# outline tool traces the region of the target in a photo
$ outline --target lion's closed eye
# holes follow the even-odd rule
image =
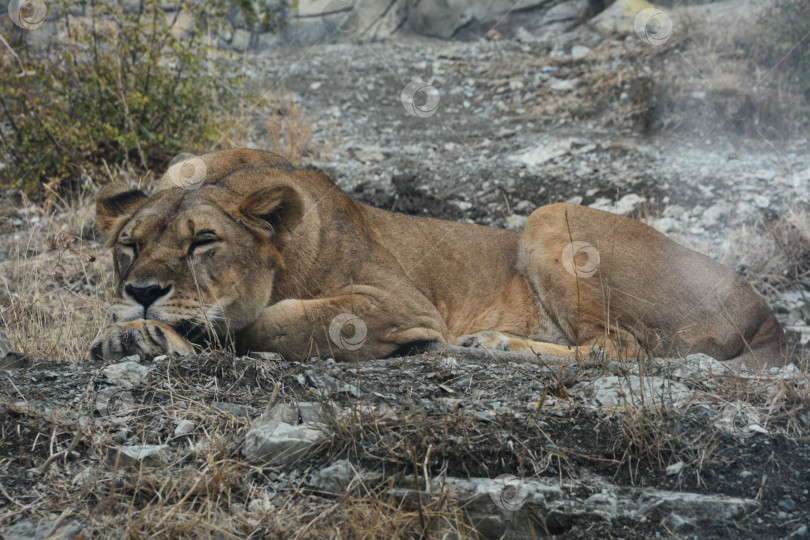
[[[195,254],[195,251],[199,252],[202,248],[210,246],[222,241],[212,230],[202,230],[196,234],[188,249],[188,255],[191,256]]]

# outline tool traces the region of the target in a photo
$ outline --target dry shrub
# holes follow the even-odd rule
[[[810,212],[799,206],[793,206],[787,210],[786,214],[774,221],[765,225],[765,234],[749,232],[745,227],[735,232],[730,241],[730,247],[722,262],[731,267],[736,269],[762,293],[775,298],[779,293],[797,286],[806,290],[810,289]]]
[[[92,201],[86,199],[78,202],[72,209],[65,208],[49,215],[29,205],[26,219],[37,221],[36,225],[29,223],[25,229],[0,235],[0,292],[0,330],[11,343],[13,348],[35,358],[60,358],[74,361],[85,357],[89,344],[105,324],[108,304],[108,284],[111,278],[111,261],[108,253],[82,236],[92,233]]]
[[[255,147],[282,155],[296,165],[300,166],[310,159],[317,157],[321,150],[320,146],[313,141],[310,121],[302,107],[295,102],[294,96],[283,89],[277,90],[271,89],[260,96],[255,102],[249,103],[240,100],[236,111],[232,113],[233,121],[226,123],[230,128],[222,134],[221,143],[228,148],[243,147]],[[262,120],[264,132],[257,128],[257,120]]]
[[[772,3],[743,3],[733,10],[708,8],[693,12],[675,32],[665,47],[668,53],[658,56],[655,67],[658,76],[658,91],[664,93],[662,125],[670,129],[710,119],[713,126],[735,132],[757,135],[787,137],[801,132],[810,121],[810,5],[805,0],[779,0]]]

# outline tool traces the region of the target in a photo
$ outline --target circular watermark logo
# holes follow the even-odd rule
[[[436,113],[439,104],[440,98],[438,90],[430,84],[420,80],[414,80],[406,85],[401,94],[401,101],[406,111],[415,116],[422,118],[429,117]]]
[[[655,46],[663,45],[672,35],[673,25],[671,18],[666,12],[656,8],[648,8],[638,12],[634,21],[634,29],[639,38],[649,44]]]
[[[713,105],[716,112],[724,122],[732,124],[742,124],[750,117],[754,109],[752,100],[749,94],[738,89],[732,88],[727,88],[716,92]]]
[[[121,419],[126,418],[134,411],[134,398],[129,390],[113,387],[102,389],[96,396],[96,408],[101,416],[114,417]]]
[[[335,0],[327,4],[321,13],[321,20],[325,27],[327,34],[337,39],[346,38],[350,38],[356,35],[359,30],[359,13],[352,3],[342,0]]]
[[[510,474],[502,474],[497,477],[491,482],[489,490],[490,496],[495,505],[504,510],[513,512],[521,508],[524,504],[528,496],[528,489],[522,479]]]
[[[171,182],[174,186],[186,189],[195,189],[200,187],[203,183],[207,174],[207,167],[204,161],[199,157],[193,154],[185,153],[181,153],[174,157],[170,162],[167,174]]]
[[[38,28],[44,23],[47,13],[47,8],[43,0],[10,0],[8,7],[9,17],[16,25],[28,30],[33,30]]]
[[[356,350],[362,347],[366,339],[367,333],[367,327],[365,322],[357,316],[350,313],[342,313],[333,318],[329,326],[328,332],[331,340],[338,346],[346,350]]]
[[[563,251],[561,256],[562,264],[569,273],[574,276],[588,278],[593,276],[598,270],[600,262],[600,258],[598,250],[594,247],[586,242],[578,241],[573,241],[566,246]]]
[[[718,419],[715,424],[720,430],[729,435],[742,439],[746,439],[751,437],[758,433],[768,434],[768,430],[761,426],[759,413],[756,408],[749,404],[742,402],[735,402],[727,405],[721,412]]]

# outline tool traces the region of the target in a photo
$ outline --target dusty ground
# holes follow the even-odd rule
[[[103,325],[103,299],[112,266],[89,228],[90,212],[68,209],[52,220],[41,209],[7,197],[0,226],[4,286],[0,298],[10,342],[35,358],[7,364],[0,373],[0,527],[74,522],[91,537],[385,537],[430,535],[485,536],[584,538],[652,538],[806,537],[810,526],[810,412],[806,374],[791,372],[750,377],[689,372],[681,362],[559,370],[533,365],[496,365],[458,357],[424,356],[352,365],[284,363],[275,358],[235,359],[225,353],[143,365],[151,372],[126,385],[90,362],[56,362],[61,357],[82,358],[82,340]],[[808,336],[806,235],[799,234],[810,203],[803,178],[810,165],[807,137],[769,132],[742,135],[715,98],[699,92],[667,107],[676,111],[662,118],[648,95],[655,76],[648,50],[632,39],[606,40],[584,30],[550,43],[491,41],[463,43],[417,40],[293,49],[245,56],[246,69],[272,91],[284,86],[309,115],[316,139],[303,161],[330,174],[343,189],[364,202],[401,211],[518,229],[535,206],[565,200],[616,209],[644,220],[688,246],[709,254],[750,277],[792,331],[795,358],[804,372]],[[310,403],[321,411],[313,421],[324,437],[296,463],[266,466],[244,456],[246,433],[270,404]],[[531,495],[516,513],[501,511],[489,498],[449,497],[451,479],[493,479],[502,473],[562,490],[558,500]],[[687,387],[683,396],[660,409],[652,398],[609,408],[587,391],[607,375],[630,379],[639,371]],[[710,496],[721,507],[736,496],[744,509],[729,518],[665,504],[641,510],[653,489]],[[439,99],[435,112],[414,116],[402,105],[402,90],[416,78],[431,84]],[[160,458],[130,470],[117,455],[119,447],[167,444]],[[353,467],[331,484],[317,479],[343,458]],[[605,509],[595,495],[633,507],[630,513]],[[267,148],[264,123],[259,121],[252,145]],[[591,49],[578,59],[571,55],[574,45]],[[177,434],[181,421],[191,422],[190,431]]]
[[[561,538],[685,536],[707,538],[746,536],[780,539],[805,528],[810,521],[807,378],[750,379],[680,370],[673,364],[647,365],[644,375],[668,374],[690,390],[672,406],[660,409],[655,402],[666,394],[653,390],[653,398],[617,407],[603,407],[586,390],[596,378],[617,373],[632,380],[634,368],[550,369],[541,366],[484,364],[459,357],[424,356],[373,362],[353,367],[332,362],[286,363],[271,356],[256,359],[210,356],[154,362],[142,379],[127,387],[101,365],[29,361],[6,370],[2,384],[3,519],[7,525],[46,511],[83,524],[87,533],[125,529],[130,533],[203,536],[202,524],[209,522],[225,535],[249,533],[253,536],[345,537],[347,515],[368,507],[354,525],[357,533],[379,520],[378,536],[417,535],[421,523],[413,508],[395,495],[413,490],[414,462],[420,487],[441,494],[447,478],[494,478],[502,473],[565,487],[565,504],[533,506],[530,515],[521,514],[511,537],[525,537],[530,522],[539,535],[551,534]],[[283,403],[308,403],[316,408],[324,438],[296,463],[261,467],[243,456],[245,432],[272,398]],[[571,508],[607,487],[613,490],[652,489],[746,499],[752,506],[729,521],[701,512],[678,521],[670,508],[647,510],[643,517],[577,515]],[[471,524],[482,522],[479,499],[436,502],[435,497],[424,502],[434,534],[458,529],[472,535]],[[119,446],[166,444],[162,461],[148,463],[137,474],[115,459]],[[352,464],[352,473],[325,485],[316,481],[324,469],[342,459]],[[375,504],[398,510],[405,527],[395,533],[394,518],[376,515]],[[755,421],[728,406],[745,401],[755,412]],[[464,516],[456,529],[441,521],[440,516],[455,513]],[[484,513],[499,516],[496,505],[486,499]],[[176,433],[181,421],[192,424],[188,433]],[[68,447],[67,455],[47,458]],[[762,431],[745,431],[752,424]]]

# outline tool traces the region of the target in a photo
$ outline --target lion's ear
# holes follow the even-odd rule
[[[139,208],[149,199],[141,190],[131,189],[121,183],[112,183],[105,186],[98,194],[96,198],[96,223],[104,238],[105,245],[109,247],[113,244],[120,230],[123,226],[135,212]]]
[[[274,186],[259,190],[247,196],[240,204],[238,210],[244,223],[249,227],[276,243],[280,249],[286,244],[294,228],[300,221],[303,215],[303,201],[296,190],[288,186]]]

